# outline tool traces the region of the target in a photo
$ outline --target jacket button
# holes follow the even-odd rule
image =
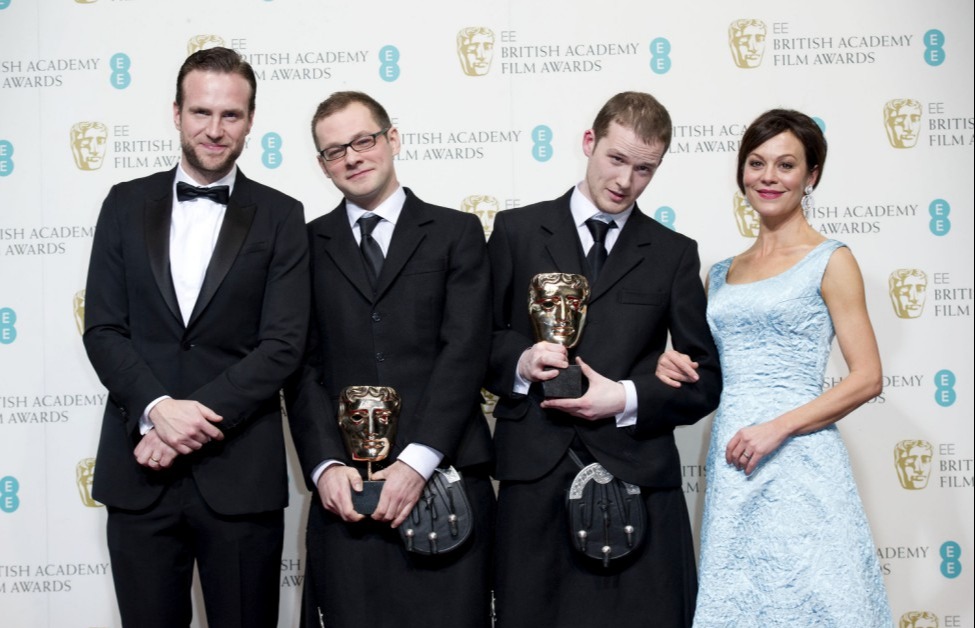
[[[187,351],[191,350],[193,346],[192,344],[188,342],[184,342],[181,347],[183,351]]]
[[[377,312],[372,312],[371,317],[371,319],[375,322],[380,322],[382,319],[381,315]]]
[[[375,354],[375,358],[377,362],[383,362],[385,358],[384,354],[382,352],[378,352]]]

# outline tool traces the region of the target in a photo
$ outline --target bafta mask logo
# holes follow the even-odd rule
[[[889,294],[896,316],[905,319],[917,318],[921,316],[925,304],[928,280],[926,274],[918,269],[898,269],[891,273],[889,280]]]
[[[70,140],[72,153],[76,167],[84,171],[93,171],[101,168],[107,151],[108,129],[106,125],[100,122],[92,121],[83,121],[72,125],[70,132]]]
[[[463,73],[469,76],[483,76],[489,72],[492,60],[495,37],[493,31],[484,27],[467,27],[459,31],[457,35],[457,51]]]
[[[73,298],[73,312],[74,318],[78,332],[83,335],[84,333],[85,298],[86,291],[83,289],[77,292],[76,292]]]
[[[898,628],[939,628],[939,621],[936,614],[926,611],[909,611],[901,616],[898,624]]]
[[[347,448],[353,460],[358,461],[376,462],[384,460],[390,453],[394,442],[401,403],[400,397],[395,389],[385,386],[352,386],[344,388],[340,397],[338,422]]]
[[[920,490],[926,488],[929,481],[933,459],[933,447],[931,443],[923,440],[903,440],[896,444],[894,451],[895,465],[901,487],[908,490]]]
[[[730,23],[728,39],[734,63],[740,68],[747,69],[759,67],[762,62],[764,53],[767,28],[763,21],[755,19],[740,19]]]
[[[759,235],[759,219],[757,214],[740,192],[734,192],[733,208],[736,224],[739,232],[742,237],[755,238]]]
[[[884,120],[886,133],[891,146],[895,148],[912,148],[916,145],[921,125],[921,102],[911,99],[894,99],[886,103],[884,107]]]
[[[461,208],[463,212],[471,213],[478,217],[481,222],[484,233],[486,238],[490,236],[493,230],[494,219],[500,209],[496,197],[485,195],[473,195],[465,198],[462,202]]]
[[[76,480],[77,486],[82,503],[87,507],[94,508],[103,506],[92,498],[91,491],[93,481],[96,462],[96,458],[86,458],[79,461],[76,466]]]
[[[200,50],[218,47],[223,47],[225,44],[223,38],[217,35],[211,34],[199,34],[190,38],[187,43],[187,57]]]
[[[529,313],[532,321],[536,339],[563,345],[567,348],[573,348],[579,342],[584,327],[590,290],[587,279],[583,275],[560,273],[544,273],[533,276],[529,293]]]

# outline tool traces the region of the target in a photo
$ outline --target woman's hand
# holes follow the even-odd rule
[[[658,360],[657,367],[655,373],[658,379],[669,386],[680,389],[682,382],[696,382],[699,378],[697,371],[699,365],[687,355],[671,349],[662,354]]]
[[[774,420],[767,422],[743,428],[736,433],[729,442],[726,448],[726,461],[749,476],[757,467],[761,460],[778,449],[789,435],[788,430],[782,427],[779,421]]]

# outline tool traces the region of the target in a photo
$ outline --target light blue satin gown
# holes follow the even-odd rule
[[[892,621],[884,583],[871,534],[853,478],[847,452],[836,426],[788,439],[749,476],[725,462],[725,446],[740,428],[770,420],[821,395],[834,329],[820,291],[823,274],[832,253],[844,244],[828,239],[783,274],[749,284],[733,285],[725,282],[731,259],[718,263],[710,271],[707,319],[719,351],[724,383],[722,399],[713,423],[707,462],[707,486],[701,537],[700,585],[694,626],[703,628],[748,626],[890,628]]]

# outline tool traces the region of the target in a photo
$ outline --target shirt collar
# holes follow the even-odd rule
[[[213,183],[204,185],[196,181],[182,168],[182,160],[177,169],[174,184],[174,190],[176,182],[184,182],[197,187],[210,187],[224,185],[229,186],[229,193],[233,193],[237,170],[236,163],[232,168],[228,174]]]
[[[617,214],[608,214],[600,211],[580,190],[579,184],[573,190],[570,200],[570,207],[574,223],[579,228],[583,228],[587,220],[595,217],[605,222],[614,221],[618,228],[622,229],[633,211],[635,203],[622,212]]]
[[[362,215],[369,213],[380,216],[383,219],[395,225],[401,212],[406,200],[406,195],[402,186],[399,186],[396,191],[392,194],[378,206],[370,212],[364,209],[352,202],[346,199],[346,208],[350,226],[354,226]]]

